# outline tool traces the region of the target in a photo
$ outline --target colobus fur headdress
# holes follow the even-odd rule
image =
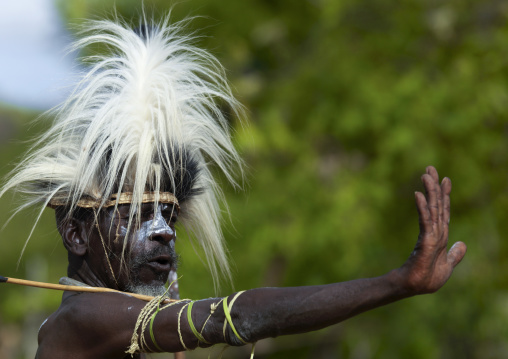
[[[242,107],[232,95],[220,63],[209,53],[193,45],[193,37],[183,34],[184,22],[173,24],[166,18],[153,26],[143,26],[136,32],[119,20],[89,21],[82,33],[83,37],[74,44],[73,49],[80,49],[97,44],[107,45],[109,55],[94,55],[84,59],[93,64],[66,101],[47,114],[55,118],[52,128],[41,137],[11,174],[0,192],[0,197],[12,188],[23,194],[24,200],[15,213],[34,204],[42,206],[37,222],[45,206],[57,203],[65,208],[70,219],[82,200],[96,201],[99,211],[108,202],[126,192],[132,196],[129,222],[131,226],[146,191],[150,192],[157,204],[163,191],[175,194],[180,206],[179,220],[185,229],[195,237],[204,250],[215,284],[220,273],[230,276],[220,225],[220,202],[224,200],[221,190],[210,172],[209,163],[218,167],[233,186],[239,186],[235,179],[242,171],[242,162],[231,141],[227,121],[221,109],[226,105],[232,110],[233,115],[241,117]]]

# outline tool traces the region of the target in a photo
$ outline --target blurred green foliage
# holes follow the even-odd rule
[[[172,16],[175,21],[188,16],[201,15],[189,25],[203,35],[199,44],[215,53],[224,64],[238,96],[248,109],[248,126],[233,121],[235,140],[249,167],[245,193],[227,192],[232,220],[224,225],[231,257],[235,264],[235,290],[264,286],[293,286],[321,284],[379,275],[402,264],[411,251],[419,232],[413,201],[414,190],[422,190],[419,177],[430,163],[453,181],[450,241],[465,241],[469,251],[448,284],[436,294],[413,298],[373,311],[323,331],[259,342],[255,358],[505,358],[508,351],[508,278],[508,246],[501,237],[508,231],[508,134],[508,3],[492,0],[447,1],[421,0],[398,2],[384,0],[224,1],[191,0],[174,5]],[[45,280],[55,281],[65,273],[65,256],[48,209],[29,244],[18,272],[14,271],[24,239],[28,235],[36,212],[20,215],[1,233],[0,275],[27,276],[42,266]],[[0,292],[0,321],[20,323],[34,310],[52,312],[58,305],[60,294],[42,290],[29,295],[25,289],[6,287]],[[64,17],[72,23],[116,12],[137,25],[141,8],[138,0],[58,1]],[[185,238],[180,237],[182,297],[201,298],[215,294],[205,267]],[[25,139],[40,131],[43,124],[24,129],[31,115],[7,109],[3,119],[15,123],[18,132],[10,138]],[[4,173],[27,145],[0,143],[0,170]],[[170,7],[165,0],[144,1],[146,13],[164,16]],[[0,202],[2,221],[14,206],[8,198]],[[247,353],[230,351],[224,357],[248,357]],[[189,358],[207,357],[208,351],[189,353]],[[222,295],[232,290],[225,286]]]

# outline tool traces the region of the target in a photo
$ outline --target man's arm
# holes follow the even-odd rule
[[[428,167],[422,178],[426,194],[415,192],[416,204],[419,216],[420,232],[414,251],[403,266],[380,277],[319,286],[287,288],[263,288],[250,290],[238,297],[231,312],[233,322],[241,338],[246,342],[254,342],[263,338],[305,332],[322,328],[342,321],[363,312],[404,298],[420,294],[433,293],[443,286],[451,275],[455,266],[461,261],[467,249],[463,242],[456,242],[448,252],[448,227],[450,216],[450,203],[451,181],[445,177],[440,185],[437,171],[432,167]],[[222,331],[224,320],[224,312],[220,305],[203,330],[204,339],[212,343],[227,342],[234,345],[242,344],[233,333],[228,324],[225,339]],[[217,303],[218,299],[195,302],[192,314],[192,319],[196,327],[201,329],[210,311],[211,302]],[[187,319],[181,325],[188,348],[194,348],[197,344],[197,340],[190,330]],[[164,329],[160,329],[161,341],[164,341]],[[230,295],[229,302],[234,297]]]
[[[264,338],[316,330],[342,321],[365,311],[414,295],[436,292],[446,282],[466,252],[466,246],[459,241],[447,252],[451,181],[446,178],[439,185],[438,173],[430,166],[422,177],[426,195],[416,192],[415,197],[420,220],[420,232],[414,251],[403,266],[379,277],[318,286],[286,288],[260,288],[247,291],[238,297],[231,310],[232,321],[243,342],[254,342]],[[56,338],[61,344],[63,336],[70,337],[64,342],[78,344],[95,355],[123,353],[130,344],[135,324],[145,303],[125,295],[113,294],[89,294],[83,293],[64,300],[59,310],[63,325],[58,326],[61,337]],[[223,329],[226,318],[222,305],[217,306],[211,315],[211,306],[219,303],[222,298],[212,298],[195,302],[192,309],[191,317],[196,330],[201,333],[208,344],[199,341],[191,329],[187,317],[188,306],[183,308],[188,302],[178,303],[159,312],[154,319],[152,330],[155,342],[151,339],[149,326],[139,335],[144,335],[150,350],[174,352],[220,343],[242,345],[228,323],[224,336]],[[234,296],[228,296],[228,302],[232,300]],[[103,342],[103,338],[108,338],[108,343]],[[76,334],[76,327],[82,330]]]

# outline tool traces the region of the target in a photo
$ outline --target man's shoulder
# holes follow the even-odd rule
[[[61,304],[57,311],[51,316],[52,322],[57,323],[64,322],[71,325],[77,325],[81,328],[86,328],[89,326],[96,327],[98,323],[103,327],[123,322],[128,318],[127,313],[133,311],[138,313],[146,303],[141,301],[126,294],[110,293],[89,293],[83,292],[79,293],[67,292],[63,296]]]
[[[63,353],[79,353],[81,358],[97,357],[97,353],[103,350],[124,353],[128,343],[125,338],[129,339],[134,328],[135,320],[129,319],[135,317],[126,315],[127,312],[136,310],[143,306],[143,302],[126,295],[106,293],[77,293],[65,292],[60,307],[44,322],[39,331],[39,342],[38,359],[54,357],[60,357],[54,352]],[[98,343],[104,343],[104,338],[109,338],[110,346],[102,348]],[[115,350],[116,346],[121,349]],[[122,354],[119,358],[123,358]]]
[[[39,346],[46,342],[53,342],[56,337],[62,344],[69,341],[81,327],[78,323],[82,324],[90,317],[88,311],[84,310],[87,306],[82,303],[86,303],[87,299],[80,296],[80,293],[74,293],[70,294],[65,293],[63,296],[62,301],[58,309],[47,318],[40,326],[38,336]]]
[[[69,315],[71,313],[70,306],[63,301],[58,310],[53,313],[42,323],[38,333],[38,347],[36,359],[57,358],[64,357],[72,352],[72,345],[79,345],[76,341],[77,333],[72,322],[72,321],[67,320],[73,317]],[[78,359],[79,355],[74,357]]]

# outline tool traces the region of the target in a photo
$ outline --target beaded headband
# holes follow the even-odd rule
[[[130,204],[133,200],[133,196],[132,192],[122,192],[119,196],[116,194],[112,195],[110,200],[107,201],[103,204],[101,199],[93,199],[87,198],[79,200],[75,205],[82,208],[105,208],[122,204]],[[179,203],[176,197],[171,192],[162,192],[158,194],[151,192],[143,192],[141,203],[150,203],[155,202],[157,197],[159,203],[175,204],[179,210]],[[53,208],[61,206],[68,206],[68,198],[54,198],[49,202],[48,207]]]

